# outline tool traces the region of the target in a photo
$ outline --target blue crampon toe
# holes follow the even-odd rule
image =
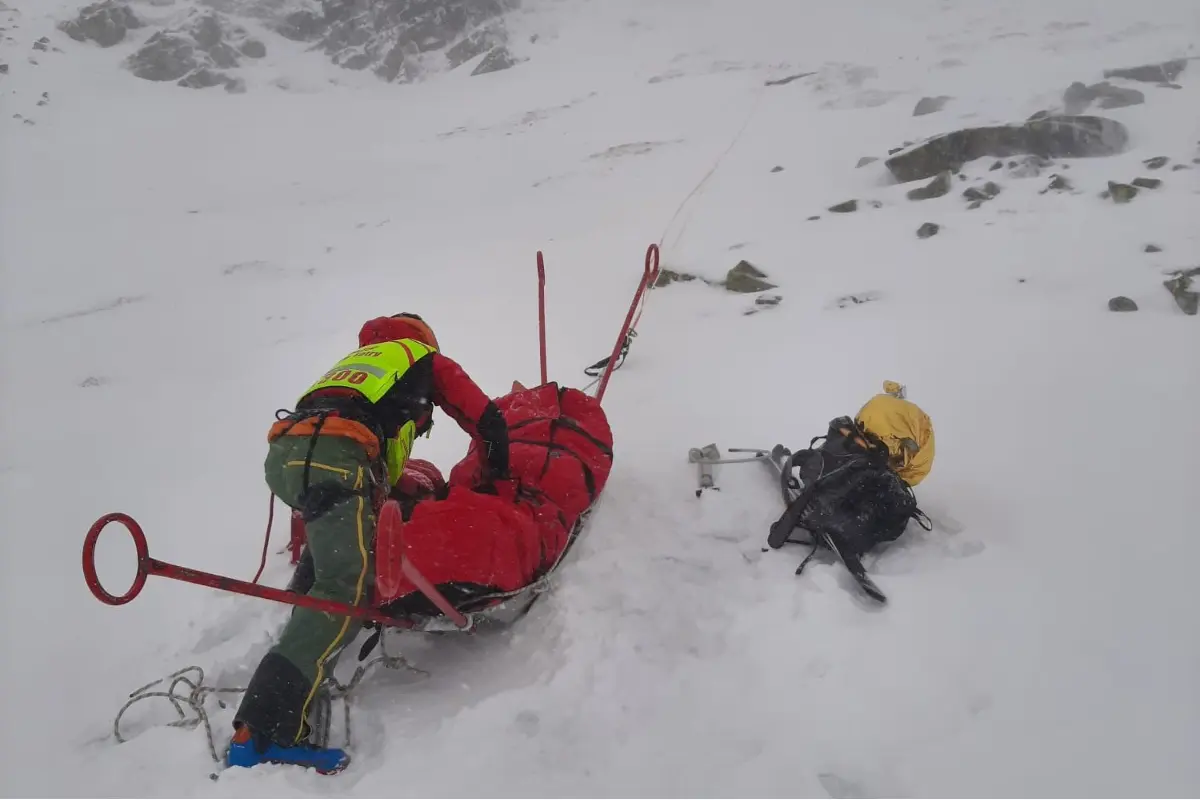
[[[350,762],[350,757],[344,750],[333,748],[322,748],[307,742],[285,747],[273,742],[259,743],[248,727],[243,726],[236,731],[231,741],[226,761],[228,766],[250,767],[263,763],[290,764],[314,769],[321,774],[335,774],[345,769]]]

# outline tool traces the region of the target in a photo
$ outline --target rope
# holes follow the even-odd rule
[[[254,577],[252,583],[257,584],[265,569],[268,555],[268,551],[274,516],[275,495],[271,492],[269,502],[269,513],[260,564]]]
[[[114,737],[118,743],[126,742],[120,732],[120,721],[127,710],[138,701],[153,697],[163,697],[170,701],[179,716],[177,721],[169,723],[167,727],[193,728],[202,723],[205,727],[210,753],[215,761],[219,762],[210,721],[204,703],[210,695],[245,693],[245,688],[225,688],[204,686],[204,670],[197,666],[189,666],[166,677],[144,685],[130,694],[130,698],[122,707],[114,719],[113,730]],[[170,681],[165,691],[148,691],[165,681]],[[178,687],[182,684],[188,688],[187,694],[181,694]],[[188,706],[194,716],[189,718],[183,706]],[[227,705],[218,697],[218,704],[224,709]],[[193,671],[196,675],[194,681],[186,676]]]
[[[667,225],[659,241],[660,251],[664,246],[667,232],[691,199],[698,194],[715,173],[728,154],[733,150],[742,137],[756,113],[766,90],[766,86],[760,87],[754,102],[743,123],[727,147],[718,157],[707,172],[679,205]],[[672,246],[677,245],[687,228],[686,220],[675,238]]]
[[[765,86],[760,88],[750,109],[742,124],[725,149],[720,153],[707,172],[678,205],[658,241],[660,253],[665,247],[666,236],[671,227],[691,200],[701,192],[703,188],[717,171],[724,160],[740,141],[755,116],[766,90]],[[613,369],[614,373],[623,364],[647,304],[648,298],[655,286],[651,283],[643,294],[637,311]],[[609,361],[609,357],[605,357],[584,370],[585,374],[595,378],[581,390],[586,393],[598,383],[603,372]],[[690,214],[673,240],[672,247],[677,246],[687,228]]]
[[[218,705],[223,709],[229,706],[218,696],[224,694],[244,694],[246,687],[214,687],[204,685],[204,670],[198,666],[190,666],[136,689],[130,694],[130,698],[121,708],[114,719],[113,734],[118,743],[126,742],[120,731],[121,719],[130,707],[143,700],[155,697],[166,698],[171,704],[180,718],[166,727],[193,728],[203,724],[210,754],[214,762],[221,763],[229,745],[219,755],[209,715],[205,703],[210,696],[217,696]],[[389,669],[403,669],[426,676],[431,673],[411,665],[403,656],[388,654],[383,636],[379,641],[380,655],[358,667],[348,683],[344,684],[331,677],[324,681],[315,700],[312,742],[320,747],[329,747],[332,722],[332,706],[335,699],[342,699],[344,704],[345,748],[351,747],[351,720],[350,707],[351,695],[372,668],[380,664]],[[167,686],[165,690],[149,691],[165,682]]]

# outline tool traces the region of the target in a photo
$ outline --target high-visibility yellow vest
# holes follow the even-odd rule
[[[305,391],[304,396],[318,390],[333,388],[347,388],[358,392],[372,404],[379,402],[387,393],[420,358],[437,350],[411,338],[381,343],[358,349],[339,361],[316,382]],[[410,455],[415,437],[416,421],[409,420],[401,427],[395,436],[386,441],[388,480],[393,484],[398,480]]]

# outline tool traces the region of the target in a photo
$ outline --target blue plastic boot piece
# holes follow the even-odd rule
[[[274,742],[262,742],[244,725],[236,731],[231,741],[226,761],[228,766],[251,767],[263,763],[289,764],[315,769],[318,773],[328,775],[339,773],[349,765],[350,757],[345,751],[335,748],[323,748],[306,742],[284,747]]]

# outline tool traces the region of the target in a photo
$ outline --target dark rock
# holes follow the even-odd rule
[[[888,154],[891,155],[902,152],[906,148],[902,147],[895,147],[897,148],[892,148],[888,150]]]
[[[982,199],[976,199],[968,204],[968,210],[975,210],[979,208],[983,204],[984,200]]]
[[[876,292],[861,292],[842,296],[837,298],[835,302],[838,308],[844,308],[855,305],[860,305],[879,300],[882,297]]]
[[[456,69],[463,64],[490,50],[494,47],[502,45],[506,40],[502,29],[496,25],[491,25],[473,33],[446,50],[447,65],[451,69]]]
[[[755,305],[759,306],[770,307],[778,306],[783,299],[781,295],[761,295],[755,298]]]
[[[808,216],[807,221],[815,221],[820,219],[819,215]]]
[[[167,81],[178,80],[199,68],[200,64],[194,42],[186,38],[161,31],[156,33],[132,56],[125,62],[126,67],[137,77],[153,81]]]
[[[852,199],[827,208],[830,212],[837,213],[848,213],[857,211],[858,205],[858,200]]]
[[[502,46],[493,49],[470,74],[475,76],[509,69],[518,63],[506,47]]]
[[[720,285],[728,291],[736,293],[750,293],[768,290],[777,288],[777,286],[766,281],[766,274],[747,261],[743,260],[729,270],[724,281]]]
[[[1139,188],[1154,189],[1160,188],[1163,182],[1161,179],[1154,178],[1138,177],[1132,181],[1132,185],[1139,187]]]
[[[135,76],[151,81],[178,81],[179,85],[189,88],[205,88],[222,84],[232,92],[244,89],[244,82],[220,73],[239,66],[242,55],[258,58],[266,55],[265,45],[250,37],[245,29],[217,12],[194,10],[179,26],[156,32],[140,49],[126,60],[125,65]]]
[[[1009,163],[1009,174],[1013,177],[1017,178],[1038,177],[1044,168],[1054,166],[1054,162],[1040,156],[1034,155],[1026,155]]]
[[[917,237],[920,239],[926,239],[935,235],[940,231],[940,227],[938,224],[930,222],[925,222],[917,231]]]
[[[1188,62],[1184,59],[1177,59],[1157,64],[1152,64],[1129,68],[1121,68],[1104,71],[1103,76],[1107,78],[1118,78],[1142,82],[1173,82],[1185,69]]]
[[[1168,163],[1169,158],[1165,156],[1159,156],[1144,160],[1143,163],[1147,168],[1153,170],[1160,169]]]
[[[43,37],[34,43],[33,50],[45,52],[49,49],[50,41],[48,37]]]
[[[1172,166],[1172,171],[1183,171],[1191,169],[1188,165],[1182,164],[1177,164]]]
[[[311,11],[301,10],[287,15],[282,22],[275,27],[275,31],[292,41],[303,42],[309,42],[320,38],[325,29],[325,24],[322,16]]]
[[[992,199],[1000,193],[1001,187],[996,183],[989,181],[981,187],[970,187],[963,192],[963,197],[972,202],[981,202]]]
[[[815,74],[815,72],[804,72],[802,73],[794,74],[781,79],[769,80],[765,82],[765,86],[781,86],[802,78]]]
[[[1110,311],[1117,312],[1134,312],[1138,310],[1137,304],[1130,298],[1123,296],[1112,297],[1108,302],[1108,307]]]
[[[177,82],[180,87],[198,89],[209,88],[225,84],[226,76],[216,71],[205,68],[201,68],[192,72]]]
[[[111,47],[123,41],[129,30],[141,28],[143,24],[127,4],[111,0],[103,0],[84,7],[74,19],[60,24],[59,29],[75,40],[80,42],[93,41],[102,47]]]
[[[1138,194],[1138,189],[1130,185],[1109,181],[1108,184],[1108,196],[1116,203],[1121,204],[1130,202]]]
[[[989,169],[989,171],[995,171],[1003,168],[1004,164],[1003,161],[998,160],[993,163]]]
[[[769,171],[772,173],[778,173],[784,171],[784,167],[780,166],[775,166]]]
[[[1129,140],[1128,130],[1120,123],[1106,118],[1091,116],[1051,116],[1022,124],[966,129],[936,136],[911,148],[895,154],[886,161],[887,167],[898,180],[904,182],[928,178],[946,170],[958,170],[963,164],[981,157],[1008,158],[1021,154],[1030,154],[1045,158],[1071,158],[1115,155],[1125,149]]]
[[[1182,273],[1162,284],[1174,297],[1179,308],[1187,315],[1196,315],[1200,305],[1200,293],[1191,290],[1191,274]]]
[[[952,184],[952,172],[944,171],[924,186],[909,191],[906,196],[911,200],[917,201],[931,199],[943,196],[949,192]]]
[[[1144,253],[1158,253],[1163,251],[1162,247],[1152,244],[1147,244],[1144,248]]]
[[[1064,92],[1062,102],[1066,114],[1078,114],[1087,108],[1093,100],[1094,96],[1089,88],[1081,82],[1075,81]],[[1047,112],[1038,112],[1039,114],[1048,115]]]
[[[449,68],[455,68],[485,52],[490,52],[473,74],[482,74],[511,66],[517,62],[505,48],[507,35],[501,23],[503,14],[519,5],[518,0],[322,0],[322,15],[290,16],[285,35],[297,40],[316,43],[337,65],[352,69],[369,69],[386,81],[410,82],[420,79],[427,65],[422,55],[442,50]]]
[[[873,163],[879,159],[876,157],[861,157],[856,164],[856,168],[860,168],[869,164]]]
[[[1073,187],[1069,180],[1063,176],[1056,174],[1051,177],[1049,184],[1039,193],[1044,194],[1050,191],[1072,191]]]
[[[248,39],[240,45],[238,49],[241,54],[249,58],[259,59],[267,56],[267,49],[264,43],[256,39]]]
[[[1064,92],[1063,103],[1065,113],[1071,115],[1082,113],[1094,102],[1099,101],[1099,106],[1104,109],[1113,109],[1145,103],[1145,95],[1138,90],[1119,87],[1106,81],[1087,86],[1079,82],[1074,83]]]
[[[655,288],[666,286],[672,283],[681,282],[689,282],[697,280],[697,275],[664,268],[659,270],[659,274],[654,284]]]
[[[948,96],[939,96],[935,97],[924,97],[919,100],[914,109],[912,116],[922,116],[940,111],[945,105],[952,98]]]

